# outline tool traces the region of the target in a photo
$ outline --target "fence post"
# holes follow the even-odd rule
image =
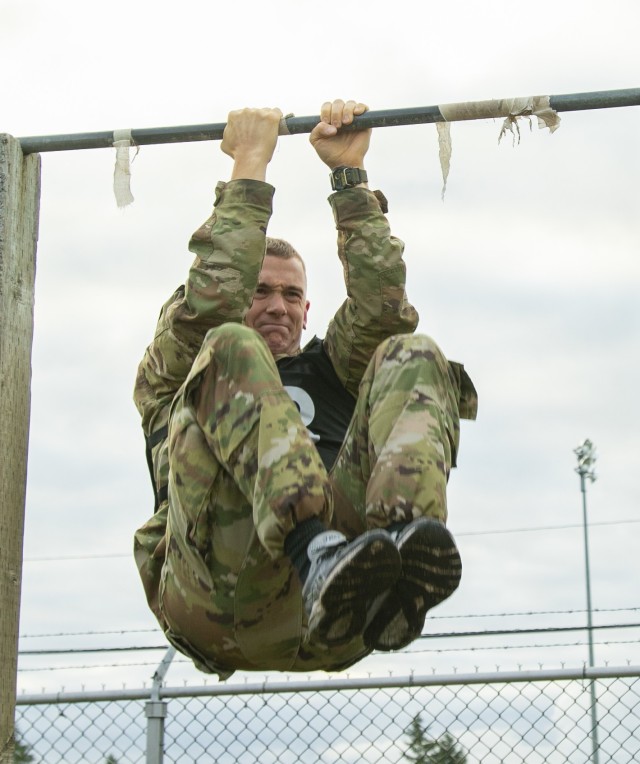
[[[0,135],[0,474],[0,764],[14,764],[14,721],[17,679],[17,660],[22,564],[27,455],[30,411],[30,390],[35,268],[40,190],[40,158],[38,154],[24,158],[18,140],[6,134]]]
[[[174,647],[169,647],[163,659],[154,674],[150,700],[145,703],[145,712],[147,719],[147,737],[146,764],[162,764],[164,751],[164,722],[167,712],[167,702],[160,700],[160,692],[164,678],[168,670],[176,651]]]

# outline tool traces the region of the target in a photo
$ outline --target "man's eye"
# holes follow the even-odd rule
[[[266,297],[268,295],[269,291],[266,287],[262,286],[258,286],[255,291],[255,297],[262,298]]]
[[[284,295],[287,300],[291,302],[297,302],[301,300],[303,296],[299,293],[295,291],[285,291]]]

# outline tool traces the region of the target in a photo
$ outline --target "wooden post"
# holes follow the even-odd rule
[[[23,157],[19,142],[9,135],[0,134],[0,764],[14,764],[14,720],[17,683],[17,661],[27,456],[30,410],[30,389],[35,267],[40,190],[40,157],[36,154]]]

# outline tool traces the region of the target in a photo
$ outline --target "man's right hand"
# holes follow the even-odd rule
[[[231,179],[251,179],[264,181],[266,177],[266,168],[272,157],[277,143],[279,124],[283,115],[279,108],[266,108],[258,109],[247,108],[230,112],[225,128],[221,145],[222,151],[234,159],[234,164]]]

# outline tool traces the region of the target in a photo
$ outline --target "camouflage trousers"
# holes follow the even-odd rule
[[[169,432],[170,481],[165,534],[157,584],[146,580],[145,587],[157,585],[158,616],[170,641],[193,658],[200,668],[227,677],[234,669],[333,670],[349,666],[367,653],[361,638],[332,650],[308,641],[298,577],[283,552],[284,539],[297,522],[316,515],[351,538],[368,529],[425,515],[446,520],[446,483],[455,459],[459,438],[458,390],[447,360],[432,339],[417,335],[400,335],[384,341],[376,351],[362,381],[354,414],[334,467],[328,474],[294,404],[281,384],[275,362],[263,339],[254,331],[236,323],[210,330],[188,377],[172,407]],[[144,527],[137,534],[138,543],[144,543]]]

